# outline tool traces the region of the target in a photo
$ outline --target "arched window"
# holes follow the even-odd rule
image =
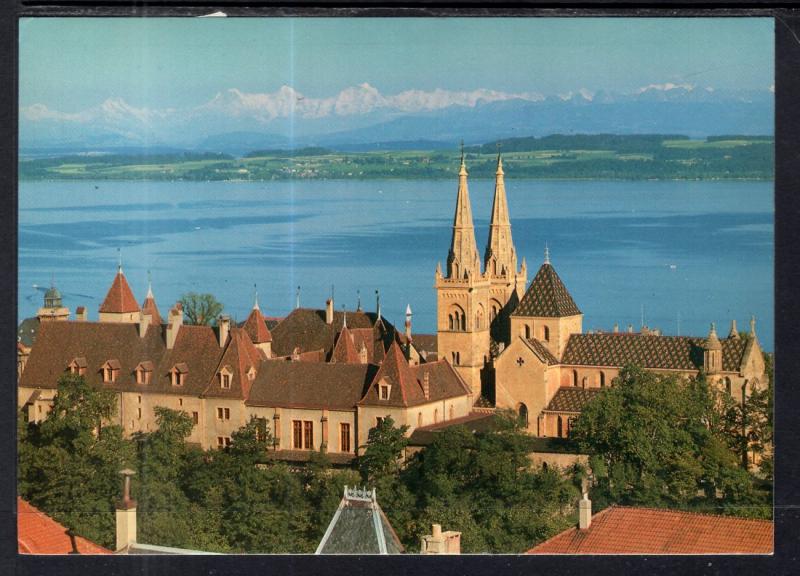
[[[600,386],[601,388],[606,386],[606,382],[605,373],[602,371],[601,370],[599,375],[600,381]]]
[[[448,316],[449,321],[448,326],[449,330],[454,330],[455,323],[454,322],[454,317],[452,313]]]
[[[577,387],[578,385],[578,374],[577,370],[573,370],[572,372],[573,380],[573,386]]]
[[[531,337],[531,329],[529,325],[525,325],[525,329],[524,327],[525,333],[525,337],[526,339],[530,339]]]
[[[582,384],[582,388],[585,389],[586,387],[587,381],[587,377],[583,376],[581,384]]]
[[[526,429],[528,426],[529,419],[527,406],[523,403],[520,403],[518,409],[519,421]]]
[[[475,330],[479,330],[483,328],[483,319],[484,313],[483,306],[479,304],[476,312],[475,323]]]
[[[466,331],[466,316],[463,310],[460,306],[454,304],[451,307],[449,314],[449,325],[451,330],[460,331]]]
[[[550,338],[550,331],[548,326],[543,326],[543,339],[548,342],[549,342]]]

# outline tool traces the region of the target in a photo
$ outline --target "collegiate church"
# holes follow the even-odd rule
[[[733,319],[728,337],[720,339],[713,323],[707,337],[664,336],[643,326],[641,332],[621,332],[615,327],[611,332],[582,333],[582,313],[550,261],[546,248],[544,261],[529,286],[525,258],[519,267],[512,237],[502,161],[498,154],[494,198],[482,269],[476,242],[467,181],[467,169],[462,155],[451,244],[444,274],[438,265],[434,278],[437,292],[438,354],[452,363],[477,398],[488,398],[496,407],[516,410],[528,431],[538,436],[567,437],[572,423],[588,400],[612,382],[624,365],[635,364],[653,371],[678,373],[688,377],[704,372],[712,383],[740,400],[766,384],[765,364],[752,319],[749,334],[741,335]]]

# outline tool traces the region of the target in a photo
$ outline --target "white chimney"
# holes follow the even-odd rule
[[[333,324],[334,316],[334,308],[333,310],[334,305],[333,298],[326,300],[326,322],[329,326]]]
[[[584,492],[582,498],[579,502],[579,530],[586,530],[590,527],[592,518],[591,501],[588,497],[588,492]]]
[[[88,317],[86,307],[82,306],[78,306],[76,310],[76,314],[75,319],[77,321],[86,321]]]
[[[219,345],[221,348],[224,347],[227,342],[230,329],[230,317],[226,315],[220,315],[217,322],[218,326]]]
[[[117,503],[116,512],[116,550],[118,551],[126,548],[137,541],[136,510],[136,502],[130,497],[130,477],[136,473],[133,470],[125,469],[120,472],[124,477],[123,498]]]
[[[169,350],[173,349],[179,330],[183,323],[183,315],[182,306],[180,303],[176,303],[175,307],[169,311],[167,328],[166,329],[166,346]]]

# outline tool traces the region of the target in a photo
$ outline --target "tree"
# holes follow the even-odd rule
[[[384,477],[396,475],[400,469],[403,452],[408,443],[406,436],[407,426],[395,427],[393,418],[387,416],[379,421],[378,425],[369,430],[368,439],[365,445],[363,454],[358,458],[358,467],[364,481],[370,483]]]
[[[212,325],[216,319],[222,312],[224,307],[222,303],[218,302],[212,294],[190,292],[181,296],[180,301],[187,319],[187,324],[200,325]]]
[[[108,547],[114,547],[114,503],[121,495],[121,478],[118,471],[132,466],[135,456],[132,442],[124,440],[121,427],[107,423],[115,411],[115,395],[111,392],[90,386],[80,375],[64,375],[59,380],[53,409],[40,424],[19,424],[24,433],[19,439],[19,492],[21,496],[78,534]]]
[[[687,380],[673,374],[657,374],[630,365],[622,370],[612,386],[585,406],[571,433],[582,449],[591,454],[590,464],[597,482],[592,497],[600,506],[614,503],[677,508],[701,508],[749,515],[767,514],[766,501],[756,488],[753,477],[739,465],[737,454],[732,448],[737,440],[730,436],[725,414],[720,412],[718,398],[703,376]],[[754,506],[760,502],[763,507],[756,511]]]

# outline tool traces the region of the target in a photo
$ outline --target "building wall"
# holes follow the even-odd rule
[[[526,337],[526,326],[530,333],[530,337],[535,338],[544,344],[555,357],[560,359],[571,334],[582,333],[582,322],[583,314],[566,317],[535,317],[511,316],[511,332],[512,340],[517,337]],[[545,339],[544,328],[549,328],[549,340]]]
[[[496,382],[496,407],[514,410],[518,414],[523,403],[527,409],[528,417],[527,430],[536,435],[537,423],[536,418],[547,405],[558,386],[558,369],[544,364],[532,351],[522,338],[515,337],[511,343],[495,360]]]
[[[138,323],[141,318],[141,311],[134,311],[136,312],[118,313],[99,312],[99,322],[122,323]]]
[[[198,422],[193,428],[186,441],[199,444],[206,447],[206,440],[203,434],[202,419],[204,411],[203,401],[196,396],[155,393],[146,390],[146,385],[142,385],[143,390],[135,392],[117,392],[117,412],[113,421],[122,426],[126,437],[139,432],[152,432],[158,429],[155,413],[155,407],[162,407],[186,412],[191,418],[196,411],[198,415]]]
[[[232,434],[248,422],[250,412],[241,399],[231,398],[216,398],[212,397],[202,399],[204,415],[201,419],[202,441],[201,445],[205,449],[216,448],[218,444],[218,438],[232,438]],[[217,408],[223,408],[223,419],[218,418]],[[229,418],[225,418],[225,411],[226,407],[229,411]]]

